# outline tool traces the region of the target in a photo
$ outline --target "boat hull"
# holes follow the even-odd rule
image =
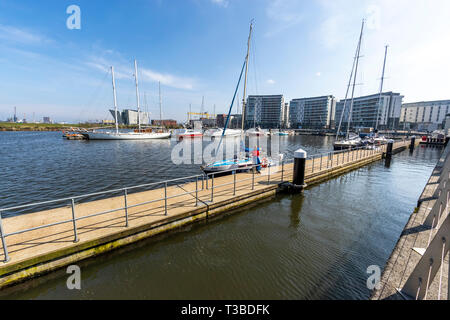
[[[136,133],[132,132],[128,133],[111,133],[107,132],[103,133],[99,132],[91,132],[84,134],[90,140],[139,140],[160,139],[164,139],[169,138],[171,134],[169,133]]]
[[[243,160],[237,161],[232,160],[226,161],[222,161],[214,163],[210,165],[202,166],[201,168],[206,174],[213,173],[221,173],[225,174],[227,173],[231,174],[233,172],[228,170],[244,171],[252,169],[253,165],[253,161],[250,159],[247,160]]]

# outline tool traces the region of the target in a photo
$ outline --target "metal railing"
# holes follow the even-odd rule
[[[421,255],[420,259],[413,269],[402,288],[399,291],[404,297],[418,300],[421,299],[426,300],[429,295],[429,289],[437,273],[440,269],[437,298],[440,301],[443,283],[443,266],[445,257],[449,251],[450,245],[448,239],[450,239],[450,217],[449,213],[450,199],[450,144],[445,150],[445,159],[439,180],[439,184],[432,197],[435,201],[431,208],[425,208],[428,212],[422,225],[425,229],[429,229],[429,233],[426,248],[415,248],[415,251]]]
[[[168,200],[187,195],[194,195],[196,208],[200,202],[205,204],[209,201],[200,200],[199,191],[207,190],[211,190],[209,202],[214,202],[214,191],[225,186],[233,185],[232,192],[236,196],[236,188],[237,184],[247,181],[251,181],[251,190],[255,190],[255,184],[258,179],[255,179],[255,169],[261,167],[261,164],[246,166],[245,170],[251,171],[251,177],[237,180],[237,176],[245,177],[236,173],[244,170],[235,168],[206,174],[202,174],[145,184],[93,193],[59,199],[28,204],[0,209],[0,236],[4,253],[4,263],[10,260],[6,238],[16,235],[37,230],[64,224],[72,223],[73,235],[73,242],[79,242],[77,223],[79,221],[97,216],[109,214],[120,211],[124,211],[125,227],[129,227],[129,209],[157,202],[164,201],[164,215],[168,216],[169,207]],[[72,214],[71,219],[51,223],[7,233],[4,228],[2,220],[2,213],[26,208],[43,206],[51,204],[64,203],[68,203]],[[116,194],[121,192],[124,202],[124,206],[110,210],[94,213],[79,217],[76,216],[76,200],[86,199],[95,196]],[[130,205],[128,202],[129,192],[133,190],[157,186],[159,185],[164,187],[164,197]],[[195,182],[195,190],[191,191],[187,191],[169,196],[167,192],[170,183],[175,183],[187,180],[187,184]],[[233,176],[233,181],[217,185],[214,184],[215,176],[231,173]],[[284,161],[281,161],[281,182],[283,182],[284,176]],[[271,183],[270,165],[267,168],[267,182]],[[211,180],[211,185],[208,184]]]
[[[210,190],[210,198],[209,202],[214,202],[214,190],[226,186],[233,185],[233,195],[236,195],[236,184],[251,180],[251,190],[255,190],[255,169],[262,166],[260,163],[246,167],[245,170],[251,171],[251,177],[237,180],[236,172],[244,170],[236,168],[212,173],[195,175],[145,184],[75,196],[5,208],[0,208],[0,234],[4,255],[4,262],[10,261],[6,238],[20,234],[59,225],[72,223],[74,242],[79,242],[77,222],[86,219],[102,215],[105,215],[120,211],[124,211],[125,227],[129,227],[129,209],[162,201],[164,201],[164,215],[168,216],[169,206],[167,200],[187,195],[194,195],[196,208],[201,203],[205,204],[209,201],[200,200],[199,191]],[[71,219],[56,222],[34,227],[7,233],[4,228],[2,221],[2,213],[26,208],[37,207],[59,203],[67,203],[71,209]],[[320,161],[319,170],[328,169],[348,163],[351,153],[351,162],[360,160],[370,156],[377,152],[383,152],[385,145],[378,150],[368,150],[364,147],[345,150],[333,151],[325,153],[314,155],[308,157],[313,163],[311,168],[311,173],[315,173],[314,161]],[[123,206],[115,209],[89,214],[85,216],[77,217],[76,202],[84,199],[99,196],[112,195],[120,193],[123,198]],[[163,186],[164,190],[164,197],[130,205],[129,202],[129,191],[158,186]],[[182,181],[193,183],[195,180],[195,190],[168,196],[167,191],[170,183],[176,184]],[[215,186],[215,177],[230,172],[234,175],[233,181]],[[285,176],[285,164],[292,163],[293,159],[283,159],[281,161],[281,179],[280,183],[284,182]],[[273,173],[269,164],[267,167],[267,183],[270,184]],[[347,154],[347,162],[344,161]],[[356,150],[356,154],[351,152]],[[201,180],[201,188],[199,186]],[[211,184],[209,187],[209,180]]]
[[[317,173],[326,170],[332,169],[336,167],[355,162],[365,159],[377,154],[381,154],[386,151],[386,145],[382,145],[374,148],[368,148],[365,146],[340,150],[331,151],[323,153],[312,155],[307,157],[307,160],[311,160],[310,164],[306,166],[306,173]]]

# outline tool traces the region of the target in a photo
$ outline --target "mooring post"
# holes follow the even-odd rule
[[[414,151],[415,145],[415,138],[416,138],[415,136],[411,136],[410,149],[411,152]]]
[[[392,140],[388,140],[386,155],[386,159],[390,159],[392,156],[394,140],[390,139]]]
[[[306,151],[302,149],[298,149],[294,154],[294,163],[293,184],[294,188],[298,189],[301,191],[305,186],[306,188],[305,179],[305,172],[307,153]]]

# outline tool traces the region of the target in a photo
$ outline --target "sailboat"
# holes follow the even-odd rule
[[[201,167],[202,170],[206,173],[218,172],[235,169],[237,171],[250,170],[253,166],[253,161],[250,157],[238,155],[234,155],[234,159],[229,159],[221,161],[216,161]],[[230,107],[222,135],[217,150],[220,150],[220,145],[224,136],[226,132],[231,112],[243,73],[245,68],[244,93],[243,106],[242,110],[241,141],[245,148],[244,124],[245,122],[244,118],[245,116],[245,104],[246,88],[248,68],[248,62],[253,23],[251,23],[247,45],[247,53],[240,74],[239,78],[232,101]]]
[[[374,133],[372,137],[368,138],[368,144],[371,144],[376,146],[380,145],[387,144],[389,140],[384,136],[380,135],[378,131],[379,115],[382,104],[381,102],[381,98],[383,89],[386,60],[388,47],[386,44],[385,49],[385,53],[383,65],[380,89],[378,100],[378,104]]]
[[[204,132],[204,136],[214,138],[223,136],[226,137],[237,137],[241,136],[241,130],[237,129],[226,129],[226,130],[223,128],[212,128],[214,129],[209,129]]]
[[[353,105],[354,101],[354,94],[356,83],[356,78],[358,69],[360,54],[363,33],[364,25],[364,20],[363,20],[355,57],[353,62],[352,69],[344,101],[344,105],[342,111],[336,137],[336,140],[333,145],[335,150],[350,149],[358,147],[362,145],[362,140],[358,135],[350,133],[350,126],[352,118]],[[344,113],[346,107],[348,94],[352,79],[353,77],[352,97],[351,95],[350,111],[348,116],[346,137],[342,140],[338,140],[339,136]]]
[[[251,22],[247,46],[247,53],[240,74],[233,98],[229,109],[227,118],[217,149],[220,150],[220,146],[223,138],[226,134],[231,112],[242,77],[245,68],[244,90],[243,95],[242,118],[240,134],[241,152],[239,155],[235,155],[233,159],[229,159],[218,161],[200,167],[206,173],[229,171],[231,173],[232,170],[237,171],[247,171],[253,168],[258,163],[254,163],[252,158],[247,155],[254,150],[245,148],[245,133],[244,129],[245,121],[245,109],[246,103],[245,103],[248,69],[248,63],[250,50],[250,46],[253,27],[253,22]],[[271,166],[274,162],[272,159],[266,157],[262,157],[261,167]],[[283,155],[279,155],[280,160]]]
[[[169,138],[171,134],[170,132],[163,132],[163,130],[156,130],[149,128],[142,130],[141,127],[141,119],[139,94],[138,83],[137,63],[135,59],[134,63],[135,69],[136,99],[137,97],[137,110],[138,114],[137,119],[138,125],[138,129],[131,132],[120,132],[118,128],[118,114],[116,94],[115,80],[114,75],[114,66],[111,67],[112,78],[115,119],[115,123],[116,131],[95,131],[89,132],[84,135],[90,140],[136,140],[159,139]]]

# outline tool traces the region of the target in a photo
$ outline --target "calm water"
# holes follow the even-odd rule
[[[366,287],[367,267],[374,264],[383,267],[390,253],[439,157],[441,149],[417,148],[412,155],[407,151],[395,155],[389,168],[381,161],[306,190],[303,195],[280,195],[274,200],[223,218],[193,226],[188,229],[159,238],[142,242],[135,246],[80,263],[82,274],[82,289],[78,291],[67,290],[65,269],[1,292],[0,298],[19,299],[236,299],[367,299],[371,293]],[[198,166],[190,165],[176,168],[159,159],[167,159],[173,141],[135,142],[100,142],[64,141],[56,133],[0,133],[0,165],[2,169],[1,206],[20,203],[42,198],[52,198],[161,179],[199,172]],[[330,148],[331,138],[296,136],[286,137],[285,146],[289,153],[301,145],[312,153]]]

